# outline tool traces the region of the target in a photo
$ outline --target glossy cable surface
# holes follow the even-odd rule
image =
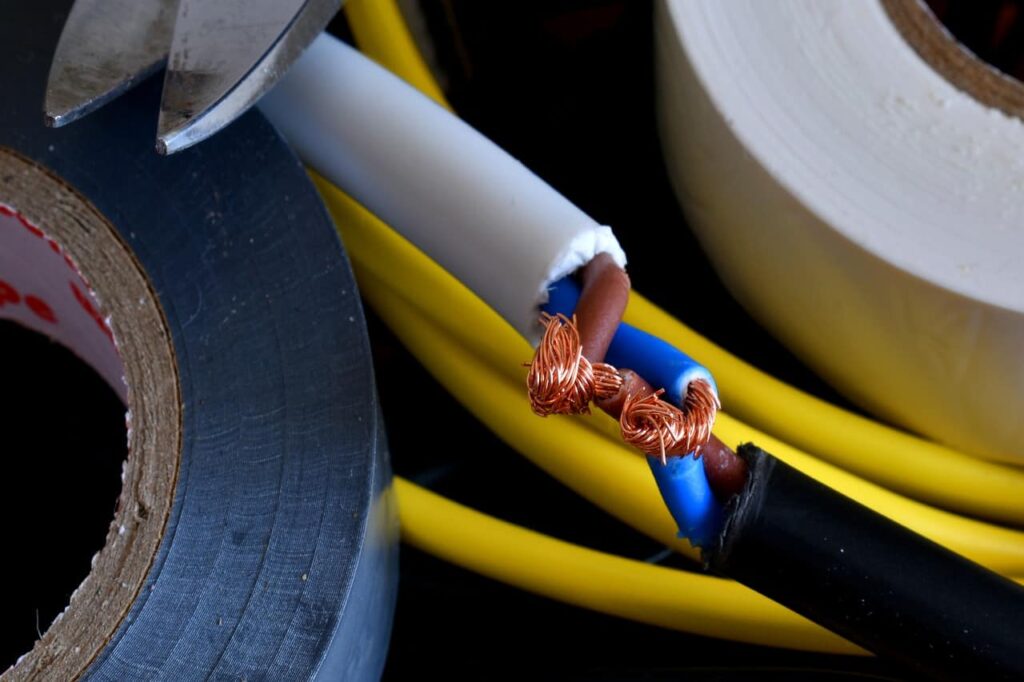
[[[626,312],[626,321],[656,335],[698,357],[718,379],[724,404],[738,417],[795,446],[843,468],[898,492],[948,509],[1014,525],[1024,525],[1024,469],[985,461],[851,413],[788,385],[745,362],[690,329],[634,291]],[[345,7],[355,38],[364,52],[446,107],[441,92],[422,59],[394,1],[390,0],[353,0]],[[890,454],[901,453],[897,460]]]
[[[443,284],[433,289],[419,279],[419,288],[404,292],[415,304],[390,289],[398,280],[393,273],[406,271],[400,260],[375,274],[374,266],[388,250],[400,250],[404,240],[390,232],[384,232],[379,222],[334,188],[321,182],[320,187],[348,242],[366,297],[386,319],[397,316],[391,309],[403,299],[425,319],[440,313],[415,297],[419,291],[424,299],[447,303],[439,307],[462,310],[459,325],[446,328],[448,336],[468,326],[483,334],[450,341],[447,350],[432,357],[419,357],[451,390],[455,382],[469,382],[476,366],[488,372],[478,383],[478,391],[462,393],[462,401],[488,424],[553,475],[635,527],[677,548],[688,549],[671,541],[674,530],[639,457],[619,442],[616,423],[604,416],[537,420],[530,411],[521,386],[522,378],[500,370],[529,355],[529,346],[515,332],[436,265],[427,262]],[[715,430],[728,442],[754,440],[820,480],[931,537],[1003,572],[1020,573],[1024,560],[1024,540],[1020,533],[938,510],[899,496],[799,452],[722,414]]]
[[[763,610],[762,597],[733,581],[663,568],[655,575],[641,569],[642,564],[577,547],[498,521],[434,495],[410,494],[413,490],[427,492],[403,481],[398,487],[405,540],[419,548],[496,579],[564,601],[647,622],[701,634],[724,637],[752,643],[772,643],[793,648],[848,654],[850,648],[793,631],[792,615],[779,606],[779,612]],[[363,290],[371,304],[383,311],[387,323],[436,376],[467,405],[497,391],[492,405],[485,405],[476,413],[484,419],[501,411],[517,387],[488,372],[487,365],[471,354],[456,355],[457,346],[415,308],[383,287],[371,287],[373,294]],[[598,461],[594,471],[580,471],[578,454],[566,450],[567,462],[547,461],[542,466],[563,466],[579,475],[606,474],[602,483],[612,489],[618,481],[650,488],[636,497],[639,518],[660,520],[662,538],[671,539],[674,528],[637,453],[609,453],[610,439],[604,446],[580,433],[574,434]],[[506,441],[522,425],[536,420],[524,403],[522,421],[498,432]],[[543,448],[545,434],[538,434],[537,443]],[[578,570],[576,560],[585,560],[588,565]],[[705,596],[717,603],[709,606]],[[626,566],[637,570],[624,573]]]
[[[734,582],[709,576],[674,570],[579,547],[494,518],[454,502],[400,478],[394,484],[399,497],[403,539],[424,551],[479,573],[529,591],[577,605],[645,623],[708,636],[732,639],[754,644],[842,654],[864,653],[858,648],[779,605]],[[736,604],[735,608],[723,609],[721,604]],[[438,534],[436,528],[447,528],[446,532]]]
[[[691,332],[640,297],[634,296],[628,318],[705,359],[724,384],[738,381],[737,386],[754,387],[754,394],[768,396],[763,407],[745,393],[727,399],[749,417],[765,417],[775,433],[786,435],[792,426],[812,426],[796,442],[810,442],[835,460],[871,454],[886,465],[880,481],[889,484],[894,469],[904,491],[918,488],[909,473],[920,477],[922,471],[885,459],[885,452],[913,450],[914,458],[948,465],[928,467],[946,476],[926,481],[924,497],[958,508],[1018,522],[1024,520],[1024,502],[1020,493],[1024,474],[1011,468],[984,463],[839,410],[772,379]],[[464,359],[482,358],[482,386],[501,385],[504,376],[510,387],[521,381],[520,367],[501,364],[510,357],[528,358],[529,346],[505,325],[505,334],[488,332],[501,329],[503,322],[445,273],[341,193],[320,182],[321,190],[326,194],[362,276],[360,281],[371,302],[390,300],[389,307],[422,322],[452,321],[447,310],[419,308],[423,297],[443,301],[461,322],[458,326],[440,325],[449,337],[440,347],[445,354],[464,353]],[[539,586],[524,579],[540,565],[534,552],[518,551],[502,572],[481,567],[485,557],[477,552],[487,538],[501,538],[471,522],[478,515],[430,494],[417,495],[410,483],[398,483],[407,541],[491,576],[571,602],[631,617],[617,604],[582,604],[567,586]],[[613,493],[626,500],[613,502],[631,522],[685,552],[688,548],[671,541],[673,526],[638,455],[627,451],[588,470],[568,450],[545,459],[542,466],[555,468],[591,499]],[[1005,572],[1020,573],[1024,552],[1021,534],[930,509],[906,499],[896,507],[912,513],[928,510],[916,530],[942,532],[957,528],[968,536],[974,558]],[[349,5],[349,15],[360,44],[377,57],[411,49],[411,43],[392,2],[354,2]],[[684,610],[678,618],[700,617],[694,624],[707,634],[719,618],[736,617],[740,620],[714,635],[761,642],[780,623],[747,620],[757,596],[735,584],[739,594],[717,605],[713,615],[686,611],[696,595],[682,594]],[[556,431],[564,425],[572,430],[569,441],[588,431],[612,445],[617,435],[612,421],[597,416],[589,418],[548,420],[539,424],[548,432],[523,435],[540,451],[565,439]],[[794,463],[823,481],[835,476],[864,493],[900,498],[797,452]],[[401,271],[410,264],[416,272],[409,279],[421,287],[429,281],[430,293],[419,296],[402,284],[400,292],[378,286],[379,296],[370,293],[374,288],[374,268],[383,267],[382,277]],[[752,430],[723,414],[716,431],[726,441],[736,441]],[[775,644],[803,648],[806,638],[783,627]],[[543,537],[522,529],[524,548],[544,548]],[[458,522],[432,524],[424,522],[442,511],[459,513]],[[766,448],[778,452],[793,450],[760,433],[755,436]],[[488,329],[464,333],[467,313],[473,313]],[[423,64],[407,54],[390,56],[384,63],[395,64]],[[952,494],[947,494],[949,471],[960,473],[961,487]],[[460,538],[450,531],[456,524],[473,533],[472,538]],[[799,423],[779,425],[795,412],[800,415]],[[670,571],[673,581],[685,581],[688,574]],[[827,643],[816,650],[849,651]],[[461,293],[458,306],[444,296]],[[386,46],[386,51],[375,53],[373,44]],[[561,454],[569,456],[569,463],[556,461]],[[598,557],[587,556],[587,566],[594,564]],[[827,432],[822,422],[841,431]],[[435,374],[443,368],[426,363]],[[674,619],[660,624],[680,627]],[[753,633],[746,632],[743,623],[751,624]],[[495,410],[506,406],[497,399]],[[420,68],[420,78],[430,76]],[[989,501],[980,499],[987,492]]]
[[[397,298],[415,309],[419,315],[444,329],[451,342],[447,352],[418,358],[450,389],[459,381],[468,381],[474,367],[485,368],[494,387],[456,394],[465,405],[507,441],[560,480],[620,518],[663,542],[678,548],[686,543],[671,542],[674,531],[640,455],[620,442],[617,423],[603,415],[539,420],[532,413],[525,395],[522,363],[533,350],[511,327],[455,279],[329,183],[314,178],[339,226],[355,265],[363,293],[386,321],[394,314],[389,308]],[[787,462],[845,494],[899,522],[994,569],[1013,574],[1024,573],[1024,533],[942,511],[897,494],[815,458],[720,411],[714,432],[726,443],[755,441]],[[617,452],[616,458],[601,459],[596,452]],[[417,327],[403,342],[413,344]]]

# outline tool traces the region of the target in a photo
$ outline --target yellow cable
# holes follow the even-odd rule
[[[726,637],[746,642],[820,651],[853,652],[849,644],[822,637],[827,635],[800,618],[738,584],[706,576],[672,571],[580,548],[490,518],[400,481],[397,486],[404,539],[417,547],[482,574],[537,593],[589,608],[641,621],[710,636]],[[412,350],[420,354],[434,341],[440,353],[452,359],[446,368],[429,361],[427,365],[451,377],[479,374],[485,366],[469,362],[463,350],[441,340],[441,333],[406,304],[375,282],[366,295],[388,312],[390,325],[401,335],[412,334],[416,339]],[[640,456],[627,452],[618,464],[631,464],[625,468],[604,457],[602,445],[584,441],[579,447],[599,460],[594,472],[608,472],[613,491],[616,481],[630,477],[629,468],[635,469],[642,484],[652,488],[638,500],[640,504],[657,496]],[[476,379],[474,400],[482,400],[507,382],[484,373]],[[663,508],[642,512],[641,518],[665,516],[663,533],[672,534],[672,524]],[[498,394],[492,401],[499,406],[508,400]],[[567,463],[571,471],[579,462]],[[512,385],[507,390],[519,393]],[[537,421],[528,414],[528,422]]]
[[[416,47],[412,36],[396,2],[372,0],[358,0],[346,4],[345,13],[358,45],[363,52],[441,105],[450,108],[440,88]]]
[[[697,358],[713,372],[722,391],[723,402],[738,416],[772,434],[848,470],[912,497],[954,510],[1012,524],[1024,525],[1024,470],[983,461],[849,413],[772,378],[690,330],[639,295],[634,295],[626,315],[628,321],[668,340]],[[448,106],[415,46],[396,4],[391,0],[355,0],[347,5],[348,18],[362,50],[441,103]],[[418,276],[409,276],[415,287],[421,281]],[[459,314],[453,306],[444,312]],[[423,257],[411,259],[423,263]]]
[[[961,512],[1016,525],[1024,525],[1024,470],[1010,466],[981,460],[846,411],[785,384],[737,358],[694,332],[642,297],[634,296],[626,316],[627,320],[698,357],[712,372],[722,390],[722,400],[736,415],[790,443],[857,474],[921,500]]]
[[[863,653],[860,649],[796,614],[732,581],[669,569],[590,550],[503,522],[452,502],[400,478],[395,482],[404,541],[425,551],[486,576],[569,603],[642,622],[706,636],[733,639],[749,643],[831,653]]]
[[[575,604],[660,625],[744,641],[826,651],[849,651],[849,645],[837,639],[819,641],[812,638],[831,636],[735,583],[680,573],[582,549],[488,518],[399,480],[395,485],[399,494],[404,538],[417,546],[489,576]],[[1024,473],[979,461],[849,414],[775,381],[700,337],[637,296],[627,318],[703,358],[723,383],[757,387],[755,405],[734,399],[739,412],[798,443],[812,446],[826,457],[892,486],[958,509],[1018,523],[1024,522]],[[430,370],[460,377],[469,368],[479,375],[461,382],[476,389],[463,391],[473,408],[482,399],[491,415],[512,414],[526,402],[517,393],[486,400],[488,394],[515,390],[515,368],[500,363],[514,356],[521,361],[531,350],[514,333],[482,334],[476,324],[494,325],[496,316],[452,278],[348,198],[321,182],[341,225],[346,226],[344,237],[364,281],[389,303],[380,307],[385,316],[404,316],[410,341],[433,347]],[[516,439],[544,452],[567,436],[577,444],[564,453],[571,465],[550,457],[540,462],[593,500],[620,507],[617,514],[652,535],[680,547],[664,509],[657,505],[652,483],[638,457],[615,451],[617,439],[592,440],[593,433],[615,434],[610,420],[508,420],[526,430],[501,426],[496,416],[493,426],[521,436]],[[922,514],[917,527],[1005,571],[1020,572],[1022,543],[1019,534],[928,509],[838,471],[863,494],[887,494],[897,514]],[[353,0],[348,7],[350,22],[363,49],[443,104],[443,98],[414,47],[394,2]],[[794,461],[789,448],[724,415],[717,430],[729,441],[753,439]],[[962,495],[929,478],[923,486],[908,480],[908,472],[930,457],[961,484]],[[795,450],[801,466],[823,480],[836,472]],[[605,454],[602,467],[572,466],[588,454],[580,444]],[[892,452],[906,457],[907,467],[884,459]],[[446,367],[438,358],[455,354],[460,361]],[[412,265],[411,273],[395,282],[404,265]],[[853,444],[835,446],[839,434]],[[989,485],[990,500],[978,499]],[[815,428],[799,429],[816,418]],[[485,362],[464,362],[472,356]],[[964,542],[963,533],[976,536]]]
[[[698,557],[687,541],[676,538],[677,528],[662,500],[653,479],[639,454],[585,426],[580,420],[556,416],[541,421],[530,410],[528,402],[520,399],[521,386],[495,373],[490,366],[450,340],[414,307],[406,303],[359,269],[361,293],[403,343],[451,393],[498,436],[548,473],[596,505],[660,542],[694,559]]]
[[[462,400],[495,431],[573,489],[649,535],[670,544],[672,528],[668,515],[659,506],[654,484],[642,466],[631,476],[592,456],[597,443],[576,424],[587,424],[609,435],[605,440],[628,453],[618,437],[614,422],[600,415],[581,419],[551,418],[543,421],[528,413],[521,362],[529,357],[531,348],[494,312],[447,273],[344,194],[321,179],[314,178],[350,250],[363,293],[393,329],[398,324],[392,310],[398,299],[457,341],[463,351],[457,361],[468,364],[467,352],[474,354],[494,376],[493,381],[510,387],[506,401],[497,403],[489,417],[480,413],[482,401],[467,396]],[[906,525],[999,570],[1019,574],[1024,551],[1024,534],[940,511],[892,493],[805,454],[722,414],[715,432],[727,442],[754,441],[818,479]],[[419,358],[453,392],[451,383],[469,375],[468,370],[451,369],[447,377],[437,363],[456,360],[452,351]],[[403,341],[412,348],[426,325],[413,325]],[[436,321],[454,310],[453,323],[443,326]]]
[[[675,538],[675,527],[661,499],[641,455],[621,442],[606,438],[584,424],[585,420],[609,419],[600,414],[585,418],[553,417],[543,420],[532,414],[520,382],[509,379],[464,346],[460,346],[416,308],[391,291],[386,283],[363,271],[356,260],[362,293],[406,346],[446,389],[497,435],[557,479],[628,524],[663,543],[694,557],[687,543]],[[1008,575],[1024,574],[1024,533],[953,515],[903,497],[822,462],[724,415],[715,432],[729,442],[755,441],[803,472],[824,481],[847,496],[980,563]]]
[[[468,357],[478,349],[447,341],[449,346],[417,351],[417,358],[458,398],[493,431],[534,462],[590,500],[641,531],[692,556],[687,544],[675,540],[674,527],[667,512],[658,505],[657,489],[637,453],[623,444],[615,421],[600,413],[585,417],[538,420],[530,411],[522,387],[522,377],[507,378],[486,362],[478,364]],[[1005,574],[1024,574],[1024,533],[992,525],[939,510],[898,495],[808,455],[723,413],[714,433],[727,442],[756,442],[797,468],[858,501],[928,537]],[[359,270],[364,293],[399,335],[403,324],[407,331],[402,340],[414,351],[419,337],[430,332],[426,319],[405,325],[401,319],[404,303],[398,301],[379,279]],[[604,441],[594,441],[593,434],[576,427],[578,423],[604,435]],[[503,399],[496,395],[499,383],[503,388]],[[598,457],[605,452],[614,452],[616,456]],[[419,315],[423,310],[411,307]]]

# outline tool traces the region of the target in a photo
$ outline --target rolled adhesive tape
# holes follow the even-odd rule
[[[152,81],[73,125],[57,131],[43,128],[40,110],[49,64],[69,2],[3,3],[0,30],[0,246],[0,316],[18,321],[66,345],[97,371],[126,400],[129,440],[120,500],[104,546],[66,609],[3,679],[358,679],[379,677],[385,656],[396,588],[396,523],[365,327],[354,280],[335,232],[301,165],[259,114],[251,112],[222,134],[191,151],[165,159],[152,152],[153,124],[160,84]]]
[[[1020,462],[1024,457],[1024,362],[1024,168],[1024,88],[978,61],[954,42],[924,6],[912,0],[736,2],[660,0],[656,17],[659,118],[667,167],[692,226],[730,291],[766,326],[827,379],[865,407],[908,428],[985,457]]]

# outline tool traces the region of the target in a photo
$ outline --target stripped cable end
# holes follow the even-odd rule
[[[623,438],[626,442],[653,457],[658,456],[665,465],[668,455],[684,456],[690,454],[698,458],[700,448],[708,442],[720,404],[714,390],[707,381],[697,380],[690,383],[681,409],[661,399],[665,389],[659,389],[652,393],[635,393],[627,396],[619,420]]]
[[[615,367],[602,363],[592,363],[583,356],[583,349],[575,319],[561,314],[553,316],[543,313],[541,317],[541,324],[545,326],[543,337],[529,366],[527,385],[531,408],[538,416],[547,416],[551,414],[590,414],[589,403],[596,398],[613,395],[622,387],[622,379]]]

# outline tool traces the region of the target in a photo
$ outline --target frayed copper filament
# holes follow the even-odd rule
[[[651,456],[659,456],[664,464],[668,455],[684,455],[697,452],[711,438],[711,430],[720,404],[708,381],[698,380],[689,384],[682,409],[660,399],[665,389],[660,389],[652,393],[635,393],[627,396],[619,418],[621,431],[624,441]]]
[[[622,380],[615,368],[604,363],[592,363],[583,356],[582,346],[575,319],[571,320],[563,315],[552,316],[545,314],[540,319],[546,328],[533,360],[529,365],[527,383],[531,407],[537,415],[546,416],[553,414],[589,414],[589,404],[593,399],[614,395],[622,385]]]

